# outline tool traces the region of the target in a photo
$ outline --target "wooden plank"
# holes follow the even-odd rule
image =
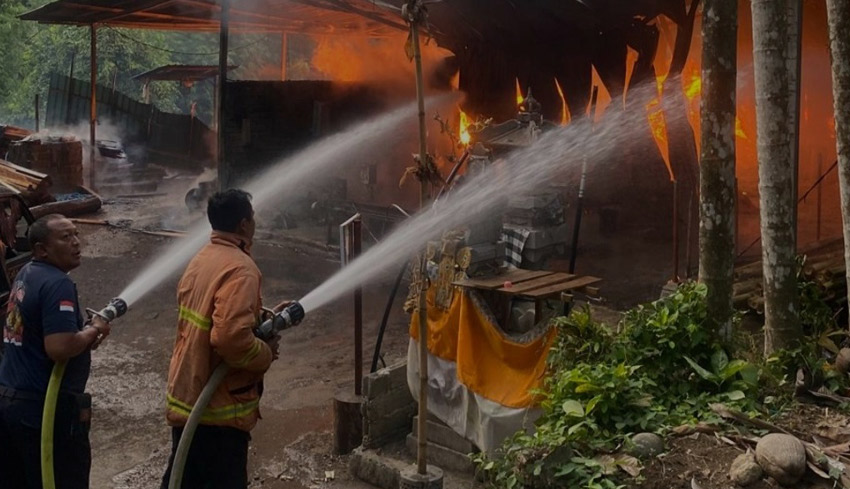
[[[477,278],[472,278],[460,281],[453,282],[453,285],[486,289],[494,289],[501,288],[507,280],[513,283],[517,283],[556,273],[551,271],[534,271],[530,270],[516,269],[500,275]]]
[[[560,283],[566,282],[576,277],[577,275],[558,272],[556,273],[531,280],[524,281],[517,285],[513,285],[509,288],[503,287],[497,290],[500,292],[512,295],[517,295],[536,289]]]
[[[577,289],[600,282],[602,279],[597,277],[585,276],[577,279],[562,283],[539,289],[533,290],[521,295],[533,298],[543,298],[563,292]]]

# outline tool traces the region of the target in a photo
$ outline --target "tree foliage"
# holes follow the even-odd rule
[[[90,61],[90,31],[88,27],[42,25],[35,22],[21,21],[18,16],[43,5],[46,0],[1,0],[0,5],[0,45],[5,53],[0,74],[0,122],[29,127],[34,125],[34,97],[40,94],[42,114],[46,106],[50,73],[68,74],[74,59],[74,77],[88,81]],[[219,37],[214,33],[189,33],[123,29],[106,26],[97,28],[97,81],[99,85],[115,89],[137,99],[142,100],[142,82],[131,77],[167,64],[190,64],[217,65]],[[278,79],[280,72],[280,36],[276,34],[235,34],[230,37],[229,63],[240,67],[228,74],[229,78],[246,79]],[[188,87],[172,80],[150,83],[152,103],[162,110],[189,114],[193,102],[197,103],[196,114],[206,122],[210,122],[213,110],[214,80],[207,80]]]

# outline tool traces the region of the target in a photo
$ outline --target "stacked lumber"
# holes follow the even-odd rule
[[[16,165],[10,162],[0,159],[0,187],[13,192],[21,194],[28,206],[32,206],[47,202],[55,200],[50,193],[50,189],[52,185],[52,179],[49,175]]]
[[[802,267],[801,272],[804,279],[813,282],[822,290],[824,300],[843,305],[847,300],[846,266],[844,258],[843,241],[839,239],[824,243],[820,243],[801,253],[805,258]],[[758,261],[738,266],[734,270],[735,282],[733,286],[733,305],[738,310],[749,310],[760,314],[764,313],[762,261]]]

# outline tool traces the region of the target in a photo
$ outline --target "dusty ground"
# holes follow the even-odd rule
[[[263,419],[253,433],[248,471],[253,487],[284,488],[364,488],[369,486],[349,479],[346,457],[332,456],[332,398],[338,390],[353,390],[353,328],[351,299],[344,300],[311,313],[299,327],[285,333],[280,357],[266,375],[266,389],[261,403]],[[93,371],[89,386],[96,402],[91,440],[93,447],[92,487],[137,489],[158,487],[170,448],[170,433],[164,422],[165,379],[174,338],[176,319],[176,273],[152,290],[115,324],[110,339],[93,356]],[[117,295],[150,261],[176,242],[173,238],[153,236],[115,227],[79,224],[85,245],[83,265],[72,273],[84,306],[98,308]],[[300,298],[339,268],[336,252],[289,242],[285,238],[258,242],[253,252],[264,275],[263,292],[269,304],[286,298]],[[109,201],[99,215],[85,217],[110,220],[135,229],[162,227],[165,219],[179,227],[187,219],[179,205],[173,206],[175,198],[157,197],[148,200],[120,199]],[[371,359],[377,328],[386,299],[389,279],[364,289],[364,358]],[[397,306],[386,333],[383,352],[387,363],[399,360],[407,353],[406,319]]]
[[[289,489],[336,488],[366,489],[371,486],[351,479],[347,469],[348,457],[332,456],[332,398],[337,391],[353,389],[353,331],[351,298],[346,298],[309,314],[300,326],[285,333],[280,357],[266,376],[266,390],[261,404],[263,418],[254,433],[249,460],[249,476],[253,487]],[[176,320],[175,287],[180,270],[176,270],[135,305],[127,315],[116,322],[111,337],[93,356],[93,371],[89,387],[94,396],[92,488],[145,489],[158,487],[170,448],[170,433],[164,421],[165,379],[173,343]],[[95,309],[121,293],[137,274],[176,243],[177,239],[146,234],[138,230],[183,229],[192,219],[182,206],[182,196],[192,177],[171,178],[161,187],[170,194],[142,199],[110,198],[101,213],[88,218],[107,219],[119,227],[80,224],[85,248],[83,265],[72,273],[84,305]],[[301,297],[339,269],[337,251],[322,247],[323,230],[299,229],[288,232],[260,228],[254,254],[264,275],[263,292],[267,303]],[[741,450],[707,434],[668,440],[669,451],[645,467],[643,484],[629,487],[729,489],[728,466]],[[650,256],[665,253],[651,239],[641,243],[631,242],[628,250],[594,246],[583,256],[609,262],[608,273],[617,278],[606,280],[605,287],[620,304],[656,296],[658,286],[646,283],[662,283],[667,273],[657,268],[658,259],[637,260],[636,255]],[[392,277],[388,276],[364,288],[364,357],[368,365]],[[396,302],[382,350],[388,363],[403,359],[407,345],[406,319]],[[447,489],[478,487],[471,479],[447,475]],[[631,272],[623,273],[625,263],[609,263],[613,256],[630,260]],[[827,487],[814,479],[798,487],[805,488]],[[816,426],[821,418],[802,417],[804,425]],[[394,450],[392,456],[404,459],[403,450]],[[775,487],[767,480],[756,488]],[[609,313],[607,320],[616,323],[616,313]]]
[[[755,449],[749,444],[733,443],[728,436],[705,434],[694,434],[687,436],[670,438],[667,442],[667,452],[648,464],[642,474],[645,479],[642,489],[728,489],[736,486],[730,480],[729,469],[733,460],[747,449]],[[794,408],[772,422],[804,440],[826,447],[850,441],[850,420],[847,415],[830,408],[798,403]],[[794,487],[798,489],[826,489],[834,487],[832,482],[819,477],[809,470],[804,478]],[[749,487],[753,489],[765,489],[782,487],[769,477]],[[755,435],[745,426],[741,425],[736,428],[743,437],[751,438]]]

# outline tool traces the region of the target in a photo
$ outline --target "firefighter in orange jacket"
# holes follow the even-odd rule
[[[226,362],[231,368],[203,413],[190,449],[184,472],[182,488],[247,488],[247,457],[250,432],[259,418],[258,406],[263,375],[277,356],[277,338],[267,343],[255,337],[253,331],[261,315],[261,274],[250,253],[255,224],[250,193],[233,189],[214,194],[209,200],[207,214],[213,230],[210,242],[198,252],[189,264],[178,285],[178,331],[169,371],[167,389],[167,422],[172,428],[172,454],[162,484],[162,488],[167,488],[174,457],[182,431],[191,410],[212,372],[220,362]]]

